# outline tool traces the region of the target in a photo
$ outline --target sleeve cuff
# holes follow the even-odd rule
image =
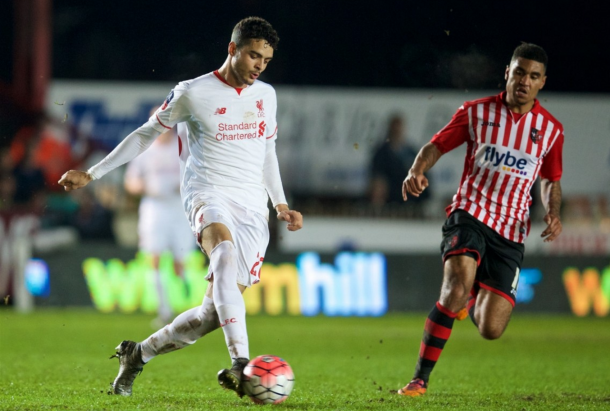
[[[93,180],[97,180],[99,177],[95,175],[94,168],[95,167],[93,167],[88,170],[87,171],[87,172]]]

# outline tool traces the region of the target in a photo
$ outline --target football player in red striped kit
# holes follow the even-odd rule
[[[541,176],[541,198],[546,211],[544,221],[548,227],[540,234],[546,242],[555,240],[563,229],[560,221],[563,127],[535,98],[546,82],[547,53],[537,45],[525,43],[517,47],[505,72],[506,90],[498,95],[467,102],[457,110],[451,121],[421,149],[403,184],[403,197],[406,202],[409,196],[419,196],[429,184],[425,174],[444,154],[466,142],[467,150],[461,182],[451,204],[446,209],[448,217],[442,229],[443,239],[441,246],[444,270],[440,297],[427,318],[415,372],[410,383],[397,392],[402,395],[419,396],[426,392],[430,375],[450,335],[454,320],[464,318],[469,315],[483,338],[492,340],[500,337],[508,324],[514,305],[526,238],[530,230],[529,209],[531,202],[530,191],[537,177]]]

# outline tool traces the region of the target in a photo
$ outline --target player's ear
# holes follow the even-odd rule
[[[234,56],[235,56],[237,50],[237,46],[235,42],[232,41],[229,43],[228,50],[229,55]]]
[[[508,80],[509,73],[510,67],[509,65],[506,66],[505,75],[505,80]]]
[[[546,82],[547,77],[546,75],[542,77],[541,85],[540,89],[544,89],[543,88]]]

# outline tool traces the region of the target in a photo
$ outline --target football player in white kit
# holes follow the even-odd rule
[[[178,138],[174,128],[161,134],[145,152],[129,162],[124,179],[125,188],[131,195],[142,196],[140,200],[138,226],[139,250],[151,256],[154,273],[154,279],[159,303],[157,316],[150,325],[156,330],[172,321],[174,314],[159,271],[159,264],[162,253],[169,251],[173,255],[174,271],[179,277],[184,278],[183,263],[196,244],[187,219],[184,218],[180,190],[181,167],[178,159],[179,147]],[[151,111],[151,116],[157,111],[157,107]]]
[[[218,373],[218,383],[242,396],[241,375],[249,357],[248,339],[245,320],[245,306],[241,293],[249,286],[259,281],[260,271],[269,239],[267,202],[270,197],[279,220],[288,221],[287,229],[294,232],[303,226],[301,213],[288,207],[283,190],[275,147],[277,135],[275,90],[269,85],[257,80],[272,58],[279,39],[271,25],[261,18],[250,17],[240,21],[233,30],[226,60],[219,70],[177,85],[149,121],[129,135],[104,159],[86,172],[71,170],[64,174],[59,182],[67,190],[80,188],[143,152],[159,134],[177,124],[183,171],[181,181],[181,193],[184,209],[199,245],[210,258],[208,275],[210,282],[202,304],[177,316],[174,321],[141,342],[124,341],[116,348],[121,367],[112,385],[112,393],[131,396],[133,382],[145,364],[157,355],[183,348],[217,328],[222,328],[233,366]]]

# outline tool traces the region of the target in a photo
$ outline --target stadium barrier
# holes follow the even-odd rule
[[[383,218],[371,219],[335,216],[331,217],[308,216],[306,230],[302,230],[286,235],[278,235],[278,246],[281,251],[289,253],[301,252],[314,249],[326,253],[331,253],[339,249],[350,248],[366,251],[380,251],[388,253],[429,254],[437,254],[440,249],[442,220],[434,221],[425,221]],[[537,233],[542,233],[547,226],[538,221],[533,221],[529,235],[525,242],[526,254],[536,254],[541,255],[610,256],[610,230],[599,226],[564,223],[562,234],[553,242],[545,242]]]
[[[442,274],[441,256],[429,254],[390,254],[357,252],[321,253],[313,251],[301,253],[285,253],[271,251],[266,254],[261,273],[261,282],[245,293],[248,314],[284,315],[377,316],[389,312],[428,311],[438,297]],[[134,250],[109,244],[85,244],[66,250],[59,250],[51,254],[35,255],[48,269],[50,291],[47,297],[34,297],[37,306],[93,306],[103,312],[155,312],[157,303],[148,257]],[[568,313],[578,316],[608,317],[610,313],[610,259],[605,256],[557,256],[550,258],[538,255],[527,255],[521,271],[516,311]],[[162,258],[161,271],[170,295],[172,308],[177,312],[200,304],[208,284],[203,279],[207,273],[207,260],[201,252],[192,252],[185,264],[185,282],[175,276],[170,254]]]
[[[12,298],[15,302],[16,309],[21,312],[30,312],[34,306],[34,299],[32,294],[27,291],[26,267],[32,255],[33,234],[38,229],[39,223],[37,218],[30,213],[16,212],[12,213],[0,212],[0,294],[7,305]]]

